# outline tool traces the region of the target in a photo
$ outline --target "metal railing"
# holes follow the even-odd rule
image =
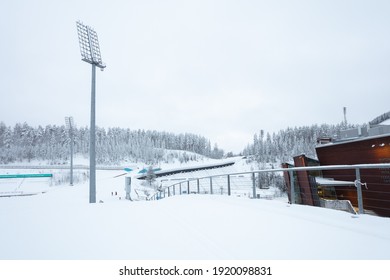
[[[190,194],[196,193],[213,194],[232,195],[232,193],[244,195],[253,198],[259,198],[258,193],[262,186],[260,180],[261,174],[268,173],[277,173],[288,172],[290,180],[290,204],[296,204],[296,196],[295,192],[297,183],[294,179],[294,172],[303,171],[326,171],[345,170],[354,171],[354,184],[356,188],[357,195],[358,213],[360,214],[364,213],[362,185],[365,183],[361,181],[361,170],[372,169],[382,169],[388,178],[383,178],[384,184],[388,187],[387,194],[390,195],[390,163],[383,164],[368,164],[346,165],[313,166],[307,167],[297,167],[257,170],[253,171],[223,174],[188,179],[161,188],[152,195],[149,200],[161,199],[175,195]],[[388,201],[388,209],[390,212],[390,198]]]

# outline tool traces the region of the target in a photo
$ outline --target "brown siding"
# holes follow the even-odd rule
[[[385,163],[390,163],[390,135],[374,138],[367,138],[363,140],[346,142],[343,143],[320,146],[316,148],[317,155],[321,165],[331,165]],[[367,184],[368,189],[362,186],[363,196],[363,204],[365,209],[371,210],[380,215],[390,217],[390,174],[389,169],[361,169],[361,181]],[[338,171],[323,171],[324,177],[328,177],[340,180],[354,181],[356,178],[354,170],[342,170]],[[339,199],[349,199],[353,205],[357,207],[357,196],[355,187],[337,188],[336,191]]]
[[[299,183],[300,189],[300,193],[302,202],[303,203],[301,204],[314,206],[314,202],[313,202],[310,184],[308,172],[306,171],[297,171],[298,185]],[[296,167],[302,167],[306,166],[305,156],[301,155],[303,156],[300,156],[294,157],[294,163]]]

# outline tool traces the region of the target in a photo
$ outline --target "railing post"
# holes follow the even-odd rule
[[[200,194],[200,183],[198,178],[197,181],[197,193]]]
[[[360,214],[364,214],[363,201],[362,195],[361,182],[360,169],[358,168],[355,169],[356,173],[356,176],[355,185],[357,189],[358,203],[358,213]]]
[[[187,194],[190,194],[190,181],[187,181]]]
[[[212,177],[210,177],[210,194],[213,194],[213,186]]]
[[[230,175],[227,175],[227,179],[228,193],[229,197],[231,195],[231,191],[230,180]]]
[[[173,185],[173,196],[177,195],[175,193],[175,191],[176,185]]]
[[[253,191],[253,199],[257,198],[256,197],[256,187],[255,178],[255,174],[253,171],[252,176]]]
[[[291,169],[291,171],[289,171],[290,177],[290,199],[291,204],[295,204],[295,194],[294,177],[294,173]]]
[[[166,188],[168,189],[168,197],[172,196],[170,194],[170,187]]]
[[[179,187],[179,193],[181,196],[182,192],[182,185],[180,182]]]

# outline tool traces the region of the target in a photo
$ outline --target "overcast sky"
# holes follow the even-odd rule
[[[240,152],[261,129],[271,133],[290,127],[324,123],[335,124],[343,121],[343,106],[347,107],[347,118],[350,123],[365,123],[390,109],[390,1],[358,0],[295,1],[291,0],[181,1],[177,0],[165,1],[138,0],[98,1],[13,0],[0,2],[1,67],[0,74],[0,121],[11,126],[18,122],[34,126],[52,124],[63,125],[65,116],[73,116],[77,126],[89,126],[90,112],[91,66],[81,60],[75,21],[80,20],[94,29],[99,37],[102,58],[108,67],[103,72],[97,71],[97,126],[160,130],[177,133],[188,132],[203,135],[227,151]]]

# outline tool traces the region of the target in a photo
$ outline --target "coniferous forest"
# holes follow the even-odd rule
[[[215,144],[213,148],[209,140],[202,136],[189,133],[177,134],[165,132],[111,128],[107,129],[96,127],[96,159],[98,164],[119,164],[122,160],[127,160],[149,164],[156,164],[164,160],[164,150],[180,150],[192,152],[212,158],[221,158],[225,156],[234,156],[232,152],[226,153]],[[19,123],[12,127],[0,122],[0,164],[6,164],[15,162],[37,160],[45,161],[50,164],[59,164],[69,159],[69,151],[70,139],[69,132],[65,126],[52,125],[33,127],[25,123]],[[346,128],[346,124],[342,123],[337,125],[329,125],[325,124],[291,128],[284,129],[272,134],[261,131],[253,136],[253,142],[244,147],[241,155],[252,156],[259,162],[275,162],[290,161],[293,156],[303,153],[310,157],[316,157],[315,148],[317,138],[324,136],[336,136],[341,130]],[[89,127],[81,127],[73,129],[74,141],[74,153],[81,154],[87,156],[89,152]],[[180,160],[191,160],[190,156]]]
[[[189,151],[212,158],[221,158],[225,153],[216,146],[212,147],[210,141],[204,137],[190,133],[176,134],[165,132],[126,129],[118,128],[108,128],[108,129],[96,127],[96,158],[97,164],[117,164],[124,160],[128,160],[150,164],[155,164],[163,160],[164,149]],[[7,126],[2,122],[0,122],[0,163],[4,164],[23,161],[39,160],[46,161],[50,164],[58,164],[69,159],[70,155],[69,149],[70,141],[69,130],[64,126],[48,125],[45,127],[39,126],[35,128],[30,126],[26,123],[21,124],[17,124],[13,127]],[[89,155],[89,138],[90,132],[88,127],[73,128],[74,150],[75,154]],[[191,158],[184,158],[184,160],[191,160]]]
[[[316,158],[315,148],[317,143],[317,139],[321,137],[330,137],[337,138],[341,130],[353,127],[355,126],[344,123],[342,123],[335,125],[327,125],[329,124],[316,125],[288,128],[272,134],[266,133],[262,130],[253,136],[253,143],[249,144],[243,151],[243,155],[249,156],[253,156],[256,161],[260,163],[287,162],[291,161],[293,156],[304,154],[309,157]]]

